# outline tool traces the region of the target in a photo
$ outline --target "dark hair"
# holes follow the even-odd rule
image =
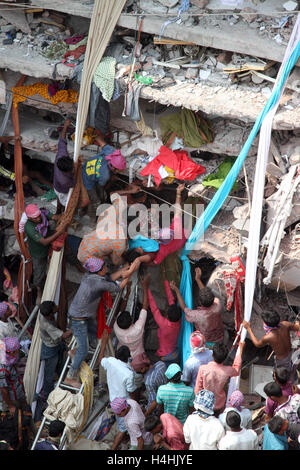
[[[137,252],[133,249],[134,250],[129,250],[122,255],[123,259],[130,264],[137,258],[141,256],[141,254]]]
[[[215,362],[219,364],[223,363],[226,358],[228,354],[228,349],[226,345],[222,343],[216,343],[213,347],[213,358]]]
[[[298,407],[297,412],[296,412],[299,419],[300,417],[300,407]]]
[[[202,306],[206,307],[210,307],[213,304],[215,297],[212,291],[209,287],[206,287],[199,289],[199,292],[198,297],[200,302]]]
[[[277,327],[280,321],[280,317],[278,313],[272,311],[262,312],[262,318],[265,324],[270,327]]]
[[[155,427],[161,423],[159,417],[155,415],[151,415],[147,417],[146,418],[144,422],[144,427],[145,431],[149,431],[148,432],[152,431]]]
[[[65,423],[59,420],[55,420],[51,422],[49,426],[49,436],[52,437],[57,437],[61,434],[63,433],[65,427]]]
[[[60,171],[65,172],[67,173],[72,171],[74,167],[74,165],[73,161],[70,157],[64,156],[57,160],[57,166]]]
[[[1,441],[0,444],[0,451],[2,450],[7,451],[5,450],[9,450],[10,445],[9,443],[5,441]]]
[[[130,351],[128,347],[124,345],[123,345],[116,351],[115,356],[115,357],[123,362],[127,363],[130,356]]]
[[[55,303],[52,301],[45,301],[41,303],[40,308],[40,313],[45,317],[49,316],[52,313],[55,306]]]
[[[280,416],[276,415],[268,422],[268,427],[271,432],[275,434],[278,434],[280,431],[282,427],[284,420]]]
[[[284,385],[287,383],[290,376],[290,371],[284,367],[279,367],[274,370],[275,377],[279,383],[279,384]]]
[[[282,395],[282,390],[279,384],[275,382],[268,382],[264,387],[264,391],[267,396],[270,397],[274,396],[275,397],[281,397]]]
[[[231,429],[235,429],[239,428],[241,423],[241,419],[240,414],[235,411],[229,411],[226,415],[226,423]]]
[[[121,312],[116,321],[118,326],[122,329],[127,329],[131,326],[132,322],[132,319],[130,314],[128,311],[124,311],[122,312]]]
[[[181,381],[182,373],[181,371],[177,372],[170,380],[172,382],[179,383]]]
[[[180,307],[175,304],[168,306],[167,315],[168,319],[172,322],[177,322],[181,319],[181,315],[182,316]]]

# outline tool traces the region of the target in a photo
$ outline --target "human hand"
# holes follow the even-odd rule
[[[172,290],[176,291],[174,292],[178,291],[178,287],[176,285],[174,281],[170,281],[170,283],[169,283]]]
[[[201,278],[202,272],[200,267],[197,267],[195,270],[195,279],[197,280],[201,280]]]
[[[185,188],[185,184],[183,183],[179,185],[178,186],[176,191],[178,192],[176,193],[181,193]]]
[[[245,329],[248,330],[249,326],[250,328],[250,323],[244,320],[243,319],[243,323],[242,324]]]
[[[241,342],[239,342],[240,355],[242,356],[245,345],[245,341]]]
[[[161,434],[155,434],[153,438],[154,443],[157,444],[161,444],[163,440],[163,438]]]
[[[29,182],[30,180],[29,176],[25,175],[23,176],[22,177],[22,183],[25,184]]]
[[[129,280],[128,276],[127,278],[124,278],[120,284],[120,289],[123,289],[127,284]]]

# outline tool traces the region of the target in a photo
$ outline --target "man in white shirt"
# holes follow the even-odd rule
[[[219,445],[219,450],[258,450],[258,437],[256,433],[251,429],[245,429],[241,428],[241,418],[239,414],[235,411],[229,411],[226,416],[226,423],[230,429],[226,433],[224,437],[220,440]]]
[[[185,441],[186,443],[190,444],[189,450],[218,450],[218,444],[220,440],[225,434],[224,428],[218,419],[214,415],[214,408],[215,400],[213,392],[206,390],[200,390],[196,396],[194,403],[195,412],[189,415],[184,424],[183,429]]]
[[[106,370],[107,376],[107,381],[110,403],[116,398],[131,398],[133,393],[136,389],[135,376],[133,370],[128,363],[128,361],[130,354],[128,347],[123,346],[116,351],[116,357],[103,358],[101,361],[101,366]],[[125,435],[126,429],[123,418],[116,416],[119,431],[114,440],[111,450],[116,450]]]
[[[232,392],[231,396],[229,397],[228,404],[224,411],[220,414],[218,418],[221,422],[225,430],[229,430],[229,427],[226,422],[226,416],[229,411],[236,411],[240,415],[241,419],[241,427],[245,429],[252,429],[252,415],[250,410],[244,407],[245,401],[244,395],[239,390],[235,390],[237,391]]]

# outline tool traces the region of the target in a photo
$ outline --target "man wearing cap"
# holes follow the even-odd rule
[[[205,347],[205,337],[199,331],[195,331],[191,334],[190,339],[191,353],[189,357],[185,363],[183,370],[182,381],[187,385],[189,385],[194,388],[195,386],[197,376],[200,365],[206,364],[213,360],[212,351]]]
[[[229,411],[234,411],[239,414],[241,418],[241,422],[240,424],[242,428],[247,429],[252,429],[252,415],[249,409],[244,407],[245,403],[245,399],[243,394],[240,390],[235,390],[230,396],[228,401],[228,405],[225,409],[223,413],[220,414],[218,418],[226,431],[230,429],[226,421],[226,416]]]
[[[195,412],[189,415],[183,427],[183,430],[186,443],[190,444],[189,450],[218,450],[218,444],[220,440],[225,434],[224,428],[218,419],[214,415],[214,406],[215,402],[214,393],[208,390],[202,390],[195,396],[194,404]]]
[[[8,303],[6,302],[1,302],[0,305],[0,339],[2,339],[6,337],[15,336],[16,332],[13,324],[9,318],[12,314],[12,312]]]
[[[25,406],[26,402],[22,378],[16,367],[16,365],[19,359],[19,353],[21,346],[17,337],[7,337],[1,342],[0,361],[0,389],[2,397],[2,402],[9,410],[13,417],[17,406]]]
[[[183,425],[189,413],[191,413],[193,409],[194,392],[192,387],[187,386],[181,381],[182,372],[180,366],[174,363],[167,368],[165,374],[168,380],[168,383],[159,387],[157,392],[156,401],[160,406],[164,413],[169,413],[176,417]]]
[[[111,409],[118,417],[122,417],[124,419],[125,427],[129,435],[130,439],[130,450],[144,450],[151,449],[151,445],[153,440],[152,434],[150,432],[146,432],[144,427],[145,417],[141,408],[139,404],[135,400],[116,397],[115,399],[110,402]]]
[[[69,309],[68,315],[71,322],[71,327],[73,334],[76,338],[77,348],[65,382],[65,383],[78,388],[80,384],[78,380],[78,375],[81,363],[84,361],[88,353],[88,338],[96,340],[97,324],[97,316],[99,303],[104,292],[116,293],[127,284],[127,279],[123,280],[120,285],[115,281],[122,277],[123,269],[119,270],[111,274],[108,274],[107,267],[103,260],[99,258],[94,257],[88,259],[84,265],[87,272],[83,277],[78,290],[74,297]]]
[[[24,230],[28,238],[28,248],[32,259],[33,273],[33,284],[36,286],[38,294],[36,302],[37,306],[40,303],[44,281],[47,271],[47,263],[50,244],[60,236],[65,230],[67,226],[63,225],[57,230],[52,235],[49,226],[49,221],[52,220],[57,221],[59,216],[55,215],[44,209],[39,209],[36,204],[28,204],[25,209],[25,216],[27,220],[24,227]]]

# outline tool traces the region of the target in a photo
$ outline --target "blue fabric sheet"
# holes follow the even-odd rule
[[[231,190],[243,164],[251,146],[258,132],[265,117],[277,101],[284,84],[288,77],[290,72],[296,63],[300,55],[300,41],[291,54],[289,59],[283,69],[278,82],[264,108],[258,117],[250,133],[248,138],[234,164],[223,183],[216,193],[204,212],[198,220],[183,250],[181,258],[183,264],[183,268],[180,289],[182,295],[188,308],[193,308],[192,289],[192,281],[189,261],[187,256],[196,242],[201,239],[212,221],[222,206]],[[193,330],[193,325],[187,322],[183,313],[181,330],[178,343],[181,354],[181,365],[183,366],[190,354],[190,335]]]

